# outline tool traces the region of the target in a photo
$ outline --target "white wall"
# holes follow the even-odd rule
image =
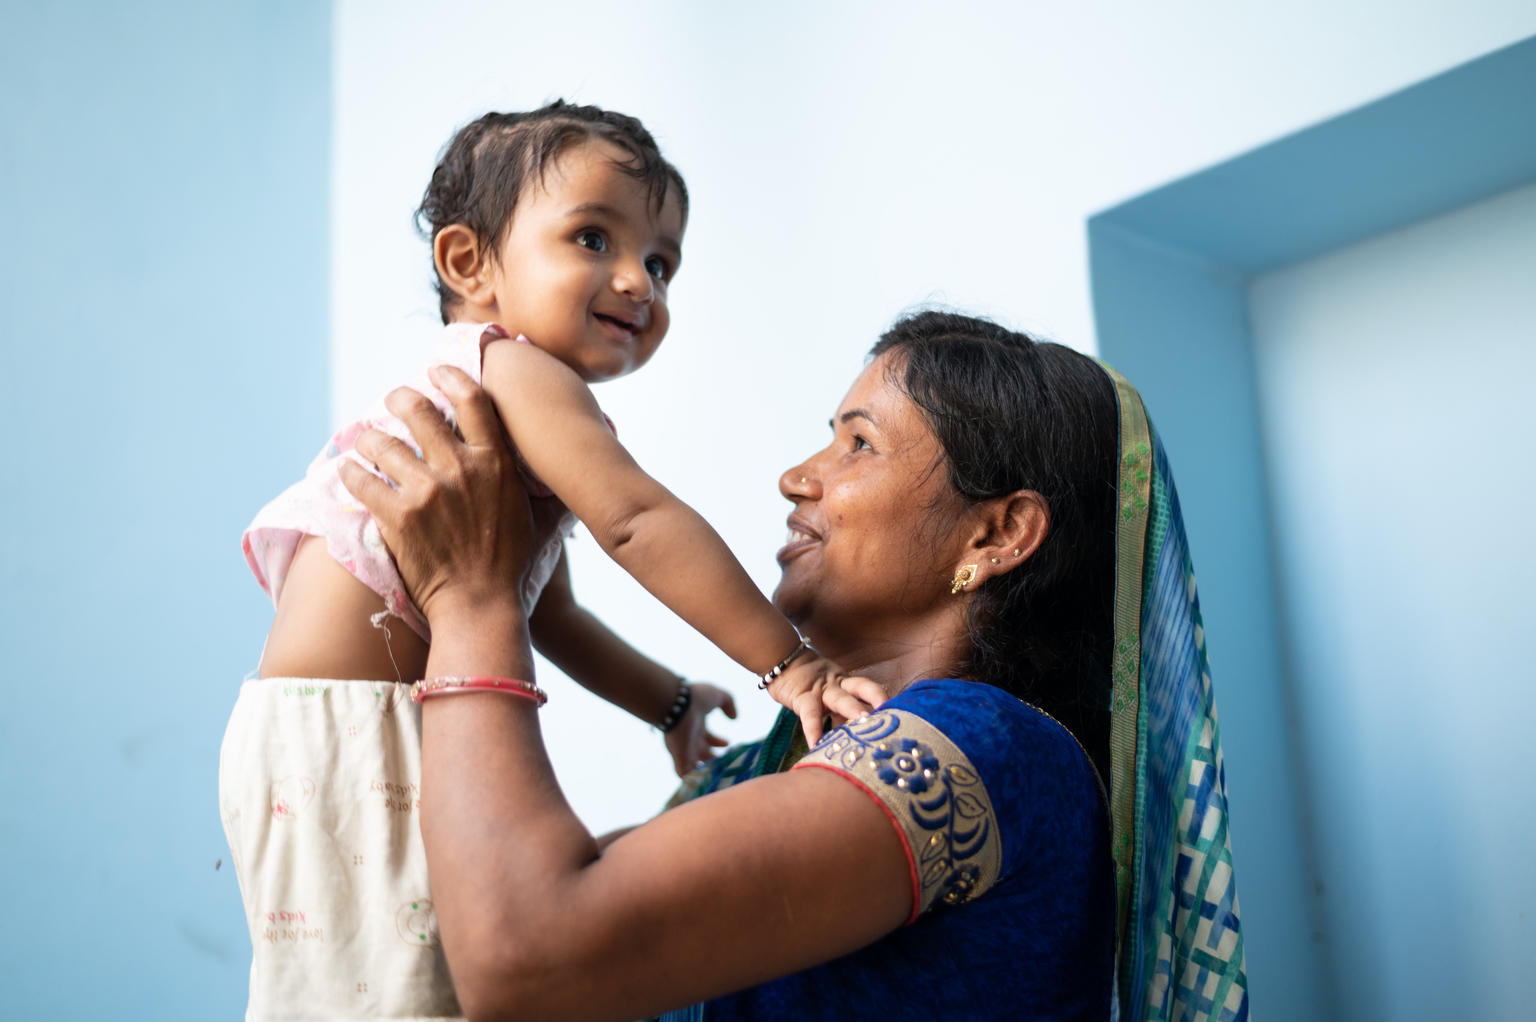
[[[1411,13],[1381,2],[1344,9],[1323,1],[1241,11],[1212,0],[1154,9],[1141,5],[948,5],[942,15],[913,4],[778,4],[769,9],[684,3],[584,4],[579,21],[549,5],[452,2],[431,5],[342,1],[337,4],[333,176],[333,419],[366,403],[414,362],[436,324],[428,253],[409,221],[441,146],[457,126],[487,109],[523,109],[560,95],[641,115],[687,178],[694,202],[682,273],[672,290],[673,330],[656,361],[636,377],[599,387],[599,395],[642,465],[708,516],[765,590],[777,579],[773,558],[788,508],[774,490],[776,474],[823,441],[826,419],[877,333],[902,307],[928,300],[952,302],[1091,351],[1092,331],[1083,223],[1088,214],[1138,192],[1536,32],[1536,9],[1521,1],[1423,5]],[[669,776],[656,739],[557,686],[546,724],[571,800],[594,827],[630,822],[665,795]],[[659,607],[587,543],[572,551],[579,595],[621,631],[680,670],[730,683],[747,711],[732,736],[760,734],[772,714],[740,670]],[[599,745],[630,761],[623,782],[579,767]]]
[[[1536,184],[1258,279],[1251,286],[1253,332],[1276,514],[1277,547],[1301,724],[1301,760],[1312,791],[1326,925],[1332,936],[1341,1018],[1520,1018],[1529,1004],[1524,976],[1536,952],[1536,935],[1524,913],[1536,902],[1536,876],[1526,866],[1536,845],[1536,812],[1528,791],[1536,766],[1529,739],[1536,727],[1528,597],[1536,581],[1536,550],[1529,536],[1536,481],[1529,469],[1530,384],[1536,370]]]

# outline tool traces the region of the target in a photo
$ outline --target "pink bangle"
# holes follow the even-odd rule
[[[411,700],[419,705],[428,697],[449,693],[482,692],[496,692],[531,700],[541,707],[549,700],[547,694],[531,681],[498,677],[437,677],[439,678],[417,680],[411,687]]]

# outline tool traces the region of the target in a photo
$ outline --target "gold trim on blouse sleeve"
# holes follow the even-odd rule
[[[1002,859],[1001,837],[994,809],[982,780],[963,752],[931,723],[907,710],[880,710],[830,731],[820,743],[795,764],[795,768],[825,768],[845,776],[880,805],[897,830],[907,854],[913,887],[913,909],[908,923],[937,902],[954,906],[983,895],[999,878]]]

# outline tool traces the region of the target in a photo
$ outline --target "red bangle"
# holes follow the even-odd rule
[[[417,680],[411,687],[411,700],[420,705],[426,698],[442,694],[473,692],[496,692],[531,700],[541,707],[548,701],[548,695],[533,682],[517,679],[497,677],[437,677],[439,678]]]

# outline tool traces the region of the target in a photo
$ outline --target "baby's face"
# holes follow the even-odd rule
[[[668,285],[680,264],[683,218],[675,188],[658,210],[645,185],[615,165],[629,154],[603,141],[592,141],[568,149],[548,168],[542,183],[534,179],[520,199],[490,270],[498,323],[560,359],[590,383],[634,372],[651,358],[669,328]]]

